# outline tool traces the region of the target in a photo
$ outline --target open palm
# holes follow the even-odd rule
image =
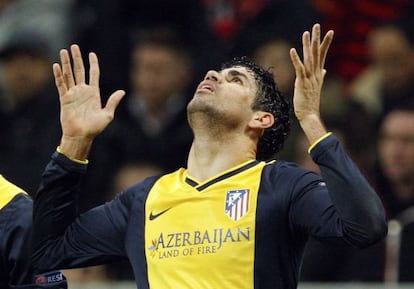
[[[113,119],[115,110],[125,93],[122,89],[114,92],[109,98],[105,106],[102,105],[99,88],[99,65],[97,57],[95,53],[89,53],[89,61],[90,65],[89,74],[89,84],[86,83],[85,70],[80,49],[78,45],[72,45],[70,48],[71,52],[73,65],[72,66],[70,55],[68,50],[64,49],[60,51],[61,64],[55,63],[53,67],[55,82],[59,93],[61,114],[60,116],[63,138],[87,138],[92,140],[95,136],[102,132],[105,128]]]

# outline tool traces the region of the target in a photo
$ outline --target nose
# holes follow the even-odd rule
[[[209,70],[206,75],[204,79],[206,80],[219,81],[219,78],[220,76],[218,72],[214,70]]]

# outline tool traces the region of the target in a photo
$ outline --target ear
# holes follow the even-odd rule
[[[274,124],[275,120],[273,114],[269,113],[270,112],[257,111],[255,112],[254,112],[253,116],[249,123],[249,126],[252,128],[261,129],[265,129],[270,127]]]

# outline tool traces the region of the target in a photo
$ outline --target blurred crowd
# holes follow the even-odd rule
[[[324,30],[335,29],[335,37],[326,65],[328,71],[322,97],[322,113],[328,129],[339,136],[354,160],[383,200],[392,228],[387,239],[367,249],[355,249],[346,244],[330,243],[326,245],[313,238],[306,249],[301,281],[316,282],[356,281],[361,282],[414,282],[414,3],[409,0],[184,0],[177,1],[161,0],[0,0],[0,172],[29,192],[35,193],[43,169],[59,142],[59,105],[51,68],[60,50],[76,42],[84,52],[93,51],[99,55],[101,69],[102,100],[116,89],[125,89],[127,93],[118,110],[114,121],[96,140],[90,156],[90,165],[84,183],[81,210],[103,203],[128,186],[151,175],[164,173],[186,165],[186,154],[191,144],[192,134],[186,119],[186,105],[199,81],[207,70],[220,68],[222,62],[235,56],[247,55],[259,64],[271,70],[280,90],[291,103],[295,74],[289,56],[289,49],[300,44],[302,32],[310,29],[313,23],[320,22]],[[69,281],[81,282],[90,280],[107,282],[133,279],[132,273],[126,260],[111,265],[66,271]],[[294,119],[292,131],[283,151],[275,158],[292,161],[319,174],[318,169],[307,153],[308,144]]]

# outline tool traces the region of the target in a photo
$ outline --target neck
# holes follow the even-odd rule
[[[204,131],[202,135],[195,133],[195,137],[188,158],[188,173],[199,181],[204,181],[222,172],[247,161],[256,159],[256,145],[255,141],[247,136],[247,135],[235,132],[226,132],[225,135],[216,133],[208,134]]]

